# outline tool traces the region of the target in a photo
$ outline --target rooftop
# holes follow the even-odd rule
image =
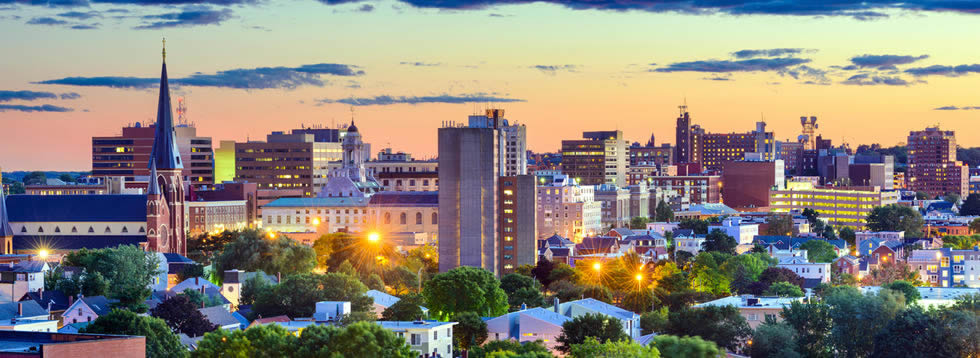
[[[263,208],[280,207],[323,207],[366,206],[368,203],[368,198],[360,197],[332,197],[318,198],[281,198],[264,205]]]
[[[14,222],[146,222],[146,195],[110,194],[112,195],[11,195],[6,198],[9,221]]]
[[[456,325],[458,322],[442,322],[431,320],[426,320],[422,321],[377,321],[376,323],[386,329],[395,331],[411,329],[430,329],[448,326]]]

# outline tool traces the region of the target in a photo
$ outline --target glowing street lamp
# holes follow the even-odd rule
[[[38,254],[39,256],[42,260],[47,259],[49,255],[49,251],[46,249],[40,249]]]
[[[380,241],[380,234],[379,234],[376,232],[371,232],[367,237],[368,241],[374,243],[378,243],[376,242]]]
[[[635,279],[639,282],[641,282],[643,279],[643,275],[638,273],[637,275],[636,273]]]
[[[318,226],[320,224],[320,220],[318,218],[314,218],[312,221],[312,223],[314,226]]]
[[[597,271],[598,273],[601,269],[601,264],[598,262],[594,262],[592,266],[593,270]]]

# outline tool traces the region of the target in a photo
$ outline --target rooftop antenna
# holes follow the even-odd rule
[[[162,39],[162,57],[164,64],[166,60],[166,41],[164,36]]]
[[[353,126],[354,122],[354,106],[352,105],[350,107],[351,119],[351,123]]]

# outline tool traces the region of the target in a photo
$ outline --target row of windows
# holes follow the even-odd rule
[[[111,228],[107,226],[103,232],[107,234],[111,234],[112,232]],[[61,233],[62,231],[59,226],[56,226],[53,233]],[[91,225],[86,232],[91,233],[95,233],[96,231]],[[73,226],[70,231],[72,233],[79,233],[77,227]],[[36,233],[45,233],[43,227],[39,226]],[[120,232],[123,233],[129,233],[128,228],[124,226]],[[22,233],[28,233],[27,227],[23,226],[20,231]],[[145,231],[143,227],[139,227],[139,233],[144,233]]]

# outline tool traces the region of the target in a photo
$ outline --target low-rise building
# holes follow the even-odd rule
[[[782,258],[776,267],[785,268],[790,270],[805,279],[804,288],[810,288],[815,287],[821,283],[826,283],[830,282],[830,263],[811,263],[804,257]]]
[[[281,198],[263,206],[262,210],[265,229],[275,232],[290,233],[322,232],[331,233],[340,231],[351,232],[361,232],[369,217],[367,208],[369,199],[364,197],[332,197],[318,198]]]
[[[142,336],[108,335],[96,334],[70,334],[55,332],[30,332],[3,330],[0,333],[0,344],[3,348],[3,353],[18,357],[65,357],[94,358],[108,357],[119,358],[141,358],[146,356],[146,338]]]
[[[818,187],[808,182],[789,182],[785,189],[775,189],[771,191],[771,207],[773,212],[798,212],[807,209],[813,209],[831,225],[838,226],[844,225],[854,228],[863,228],[866,224],[866,217],[874,207],[898,203],[899,193],[892,191],[883,191],[878,187]]]
[[[489,340],[515,340],[521,343],[530,342],[541,340],[547,348],[556,354],[557,340],[562,331],[563,324],[572,319],[554,311],[538,307],[539,308],[524,309],[486,320]]]
[[[747,222],[743,223],[743,219],[736,217],[728,217],[719,224],[714,224],[709,226],[709,232],[717,229],[734,238],[738,244],[751,244],[755,236],[759,235],[759,224]]]
[[[435,357],[446,356],[452,356],[453,348],[453,327],[458,323],[454,322],[422,321],[378,321],[377,323],[383,328],[392,331],[397,335],[404,338],[411,348],[421,356]]]
[[[429,240],[436,241],[438,237],[438,219],[439,203],[438,192],[432,191],[410,192],[383,192],[372,195],[368,202],[367,208],[368,212],[365,231],[377,232],[384,236],[388,233],[425,233]]]
[[[701,308],[711,306],[721,307],[726,306],[733,306],[737,308],[753,330],[765,322],[768,317],[780,321],[782,320],[781,313],[784,308],[788,307],[794,302],[799,302],[803,300],[803,297],[759,297],[751,295],[743,295],[739,296],[731,296],[692,306],[696,308]]]
[[[65,324],[83,322],[90,322],[95,320],[99,317],[107,314],[111,311],[110,302],[105,296],[94,296],[92,297],[82,297],[78,299],[67,309],[63,315],[63,320]]]
[[[558,306],[555,312],[573,319],[586,314],[598,314],[618,319],[622,324],[623,331],[632,339],[636,339],[640,337],[640,315],[592,298],[584,299],[561,303],[556,300],[552,307]]]

